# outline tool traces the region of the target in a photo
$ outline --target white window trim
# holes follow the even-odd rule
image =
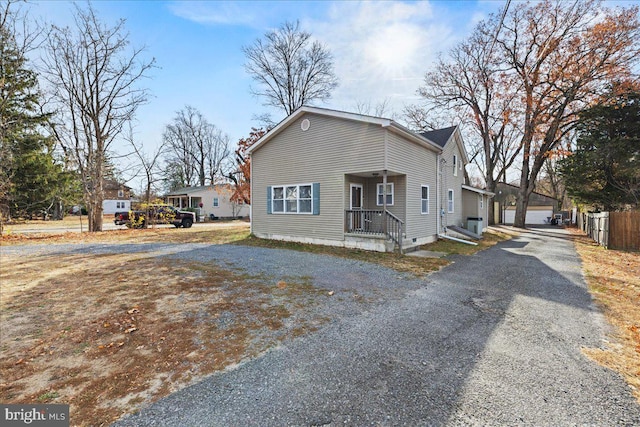
[[[124,198],[124,190],[118,190],[118,197],[122,198],[123,196]]]
[[[429,185],[422,185],[421,188],[421,199],[420,197],[421,203],[421,214],[425,215],[429,214],[430,208],[429,210],[430,196],[430,189]],[[422,190],[423,188],[427,188],[427,197],[426,199],[422,198]],[[424,199],[425,200],[427,201],[426,208],[426,212],[424,211],[422,207]]]
[[[456,154],[454,154],[453,157],[453,175],[456,176],[458,175],[458,159]]]
[[[393,182],[387,182],[387,185],[391,187],[390,192],[390,194],[386,194],[386,196],[391,196],[391,203],[388,203],[385,205],[390,206],[394,206],[395,196],[394,198],[395,191]],[[384,206],[384,203],[379,203],[378,196],[383,195],[384,198],[384,194],[379,193],[379,189],[382,187],[384,190],[384,183],[380,182],[382,183],[377,183],[376,188],[376,205],[379,206]]]
[[[302,184],[294,184],[280,185],[272,186],[271,195],[271,213],[278,215],[313,215],[314,209],[314,204],[313,183],[304,183]],[[287,211],[286,187],[296,187],[296,212]],[[311,208],[309,212],[300,212],[300,200],[310,200],[311,204]],[[302,199],[299,197],[300,193],[300,188],[305,186],[311,187],[310,198],[304,198]],[[283,211],[276,211],[274,208],[274,202],[277,200],[283,200]],[[283,194],[283,199],[275,199],[274,195],[276,188],[282,188]]]
[[[447,212],[450,213],[454,213],[455,211],[455,193],[453,189],[448,189],[447,196]]]
[[[218,197],[214,197],[213,200],[213,207],[219,207],[219,199]]]

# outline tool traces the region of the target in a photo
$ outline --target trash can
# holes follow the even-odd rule
[[[468,217],[467,220],[467,230],[468,230],[476,234],[480,235],[482,234],[483,226],[483,218],[481,217]]]

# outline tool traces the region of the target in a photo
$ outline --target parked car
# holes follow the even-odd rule
[[[177,228],[181,227],[188,228],[192,226],[196,219],[194,212],[179,210],[170,205],[152,205],[148,207],[148,219],[147,216],[147,209],[116,212],[114,222],[117,225],[125,225],[130,228],[144,228],[148,224],[172,224]]]

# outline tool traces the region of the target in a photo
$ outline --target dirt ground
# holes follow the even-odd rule
[[[281,280],[277,282],[208,264],[193,262],[172,262],[170,266],[153,252],[129,254],[80,254],[50,255],[40,252],[28,257],[3,255],[1,272],[2,296],[0,302],[2,333],[0,367],[0,400],[4,403],[33,402],[71,404],[71,425],[108,425],[120,416],[209,374],[245,360],[267,350],[282,341],[313,330],[327,319],[308,317],[304,308],[314,304],[314,295],[321,291],[302,281]],[[33,236],[3,239],[3,245],[17,241],[37,243],[65,243],[86,239],[128,241],[205,241],[213,243],[230,242],[248,236],[247,224],[219,228],[216,232],[193,229],[124,230],[81,236],[77,233],[55,236]]]

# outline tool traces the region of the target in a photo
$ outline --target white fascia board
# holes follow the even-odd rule
[[[463,165],[465,165],[469,164],[469,160],[464,143],[461,132],[460,131],[459,125],[456,125],[456,128],[452,135],[455,138],[457,134],[457,136],[456,140],[458,144],[459,151],[460,151],[463,157]]]

